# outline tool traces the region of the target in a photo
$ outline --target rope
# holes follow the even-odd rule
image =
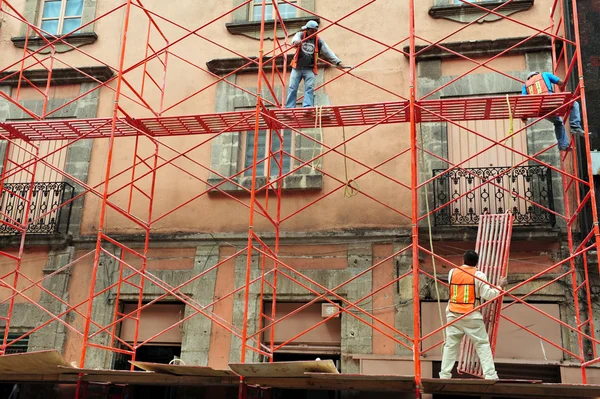
[[[349,179],[346,152],[346,138],[345,129],[342,125],[344,155],[344,162],[345,178],[346,184],[344,190],[344,195],[346,198],[350,198],[358,194],[359,190],[358,183],[353,179]]]
[[[353,179],[349,179],[347,162],[346,153],[347,153],[346,146],[346,138],[344,125],[342,126],[343,140],[344,163],[345,181],[344,195],[346,198],[350,198],[358,194],[359,190],[358,183]],[[314,159],[317,154],[317,136],[319,141],[323,141],[323,131],[322,124],[323,106],[316,106],[315,121],[314,129],[317,133],[314,142],[313,151],[311,159]],[[314,170],[320,167],[321,157],[311,163],[311,168]]]
[[[181,359],[179,357],[175,356],[169,363],[169,365],[184,365],[185,367],[185,362]]]
[[[313,150],[312,154],[311,159],[314,159],[311,164],[311,167],[313,171],[321,166],[320,162],[321,162],[322,158],[315,159],[317,152],[317,140],[323,142],[322,115],[322,106],[316,106],[315,111],[316,111],[315,116],[315,123],[314,127],[315,131],[315,139],[313,142]],[[318,138],[316,132],[318,132]]]
[[[425,202],[426,206],[428,227],[429,237],[429,243],[430,247],[433,270],[434,284],[438,307],[438,311],[440,323],[440,327],[444,325],[443,315],[440,296],[436,265],[435,254],[432,237],[432,225],[430,213],[429,197],[427,185],[425,185]],[[421,166],[421,170],[425,170],[424,159],[425,154],[423,146],[422,124],[419,124],[419,137],[421,152],[421,157],[420,162]],[[445,329],[442,329],[443,338],[446,339]],[[442,351],[443,353],[443,346]]]
[[[507,134],[507,137],[512,135],[514,131],[514,120],[509,98],[509,97],[508,93],[506,96],[506,100],[509,114],[509,130]],[[514,167],[515,165],[515,161],[514,157],[515,155],[514,151],[511,151],[511,166]],[[511,138],[510,136],[511,144],[511,148],[515,149],[514,148],[514,136],[512,136]],[[508,141],[508,137],[505,141],[505,142]]]

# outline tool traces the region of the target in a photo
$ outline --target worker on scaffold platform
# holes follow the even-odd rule
[[[550,94],[554,92],[553,85],[555,84],[562,89],[566,83],[552,73],[546,72],[541,73],[536,71],[528,74],[527,79],[522,89],[522,94]],[[568,149],[569,143],[562,117],[555,115],[546,118],[546,120],[553,123],[555,130],[555,135],[557,139],[559,150],[564,151]],[[573,101],[569,118],[570,130],[572,134],[584,134],[581,124],[581,116],[578,101]],[[528,122],[524,117],[523,122]]]
[[[450,284],[448,305],[446,309],[447,324],[466,314],[462,319],[446,327],[446,338],[443,350],[441,370],[438,376],[442,379],[449,379],[457,357],[461,341],[465,334],[471,339],[478,355],[485,379],[498,379],[494,363],[488,335],[483,320],[483,315],[479,310],[471,312],[473,309],[480,305],[480,299],[489,300],[500,295],[500,291],[489,285],[485,274],[476,268],[480,256],[475,252],[469,250],[464,253],[463,259],[464,265],[449,272],[448,279]],[[507,278],[502,278],[498,284],[502,288],[507,286]]]
[[[286,108],[296,108],[297,93],[300,82],[304,79],[305,90],[304,91],[303,107],[313,107],[314,103],[314,97],[315,77],[318,73],[318,69],[317,62],[320,54],[327,58],[331,63],[342,68],[342,61],[330,50],[325,41],[318,37],[317,33],[318,29],[318,23],[310,19],[293,38],[291,44],[297,49],[291,64],[292,68],[286,102]]]

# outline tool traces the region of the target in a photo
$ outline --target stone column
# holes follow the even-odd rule
[[[397,311],[395,317],[395,325],[398,330],[409,337],[414,337],[413,308],[413,277],[410,275],[400,280],[398,286],[398,302]],[[412,270],[412,253],[410,249],[395,257],[395,261],[397,265],[398,275],[402,275]],[[396,354],[404,356],[412,356],[412,351],[404,346],[396,343]],[[399,244],[395,244],[393,249],[395,253],[405,247],[407,242]],[[402,341],[412,349],[412,342],[400,336],[396,337]]]
[[[373,323],[373,319],[355,309],[348,310],[357,317],[350,316],[346,313],[342,314],[341,348],[342,354],[342,373],[360,373],[360,365],[359,361],[352,359],[350,355],[357,354],[368,354],[372,352],[372,338],[373,334],[372,327],[363,322]],[[352,278],[371,266],[373,262],[372,244],[369,243],[359,244],[350,244],[348,251],[348,278]],[[372,290],[372,272],[368,272],[345,286],[346,293],[346,297],[350,302],[355,302]],[[367,310],[372,309],[372,297],[357,305]]]
[[[249,303],[247,323],[248,336],[257,331],[257,323],[260,312],[261,304],[259,300],[260,286],[258,282],[250,286],[249,293]],[[244,300],[245,290],[241,289],[234,297],[233,321],[232,323],[241,332],[244,320]],[[247,257],[242,255],[236,257],[235,276],[235,288],[245,285]],[[241,339],[232,334],[229,362],[234,363],[241,361]],[[260,276],[259,261],[259,256],[253,253],[251,264],[251,274],[250,281]],[[260,357],[256,352],[248,350],[246,353],[246,363],[255,362],[260,361]]]
[[[93,139],[84,139],[69,145],[64,170],[66,173],[84,183],[87,183],[93,143]],[[70,220],[68,233],[79,237],[83,213],[84,199],[83,196],[73,202],[71,206],[70,215],[68,211],[69,206],[64,207],[60,215],[61,219],[60,224],[67,223],[69,216]],[[74,110],[75,118],[92,118],[97,116],[99,90],[95,90],[78,101]],[[69,179],[64,180],[70,184],[74,187],[73,197],[86,191],[83,187]],[[80,95],[92,89],[97,84],[91,83],[81,84]]]
[[[99,296],[95,297],[93,301],[92,318],[95,322],[103,326],[109,325],[113,321],[115,305],[113,296],[116,289],[112,289]],[[109,286],[118,278],[120,263],[115,259],[102,252],[100,258],[97,272],[95,293]],[[89,368],[112,368],[114,352],[92,347],[87,349],[85,366]],[[107,346],[110,344],[108,334],[105,332],[94,337],[89,342]],[[119,259],[121,250],[108,243],[104,243],[102,247]],[[90,334],[99,330],[93,323],[90,327]]]
[[[0,101],[0,121],[4,121],[10,117],[10,103],[7,101]],[[0,174],[2,173],[4,165],[4,160],[6,155],[7,143],[5,140],[0,140]],[[0,91],[6,94],[10,96],[11,90],[10,86],[0,86]]]
[[[527,145],[529,154],[534,154],[556,143],[556,139],[553,125],[549,122],[545,121],[541,121],[527,129]],[[552,71],[552,61],[550,53],[546,52],[539,52],[535,53],[526,53],[526,63],[528,71]],[[565,211],[562,178],[559,173],[552,171],[552,187],[554,202],[554,210],[560,214],[564,214]],[[546,163],[560,168],[559,150],[555,148],[540,155],[535,158]],[[565,221],[557,217],[556,222],[557,226],[564,230],[566,227]],[[540,165],[535,162],[529,162],[529,165]]]
[[[55,349],[62,352],[65,344],[67,331],[65,325],[57,321],[53,321],[30,336],[30,351]],[[51,293],[59,297],[66,303],[68,303],[71,270],[68,268],[45,279],[42,286]],[[46,276],[55,272],[68,264],[73,260],[74,252],[74,247],[69,247],[65,249],[55,250],[50,251],[44,274]],[[56,316],[66,311],[67,306],[56,299],[46,292],[42,291],[39,304]],[[44,312],[41,316],[33,325],[49,320],[50,315]],[[61,320],[68,322],[66,314],[61,317]]]
[[[207,366],[210,344],[212,320],[201,314],[197,314],[182,324],[184,333],[183,337],[181,355],[182,360],[188,365]],[[191,288],[194,300],[204,306],[214,301],[214,294],[217,275],[217,269],[215,269],[193,282]],[[212,267],[219,262],[219,250],[218,245],[206,245],[197,247],[196,255],[194,264],[193,275],[195,276]],[[185,317],[197,311],[193,308],[186,306]],[[212,309],[206,310],[210,313]]]

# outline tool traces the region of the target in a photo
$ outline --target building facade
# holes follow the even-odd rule
[[[241,332],[245,324],[253,341],[278,347],[273,361],[332,359],[342,373],[413,375],[411,343],[393,332],[425,335],[441,326],[448,288],[420,274],[421,332],[414,332],[413,275],[397,280],[413,268],[412,251],[402,251],[411,242],[410,131],[408,124],[381,124],[364,133],[364,127],[322,128],[316,123],[300,132],[282,129],[282,139],[268,130],[160,137],[122,137],[113,148],[109,138],[41,141],[38,154],[45,162],[32,163],[31,143],[2,141],[3,181],[0,271],[9,285],[18,274],[17,295],[9,288],[0,289],[2,314],[11,314],[7,352],[57,349],[69,363],[80,365],[88,311],[92,321],[84,365],[89,368],[128,369],[130,356],[104,348],[144,342],[136,351],[137,360],[166,363],[179,356],[186,364],[224,369],[242,359]],[[116,98],[123,117],[139,118],[242,112],[255,109],[258,95],[270,107],[282,99],[286,90],[280,82],[259,92],[257,67],[245,57],[257,57],[260,43],[270,52],[274,35],[286,35],[266,22],[267,41],[260,40],[262,2],[235,0],[177,3],[147,1],[155,26],[141,7],[113,0],[12,0],[0,28],[1,80],[0,121],[26,122],[36,118],[70,120],[112,117]],[[462,121],[460,125],[441,122],[419,124],[419,182],[425,182],[456,164],[480,176],[492,176],[518,164],[515,171],[465,197],[473,180],[460,172],[425,185],[419,193],[420,215],[436,209],[429,226],[425,218],[418,227],[425,248],[432,234],[434,252],[449,262],[435,261],[423,251],[418,255],[422,270],[445,278],[452,262],[460,265],[463,251],[474,248],[479,214],[513,211],[515,220],[509,263],[509,284],[514,285],[544,271],[569,255],[565,214],[564,181],[561,175],[499,145],[475,157],[490,144],[483,138],[470,135],[467,128],[499,141],[513,128],[509,120]],[[439,99],[519,94],[529,71],[553,71],[553,41],[546,35],[528,38],[547,25],[550,0],[518,0],[492,14],[455,0],[416,1],[417,98]],[[312,18],[320,21],[320,36],[345,64],[357,67],[347,74],[323,62],[316,80],[315,104],[320,106],[386,102],[408,97],[410,68],[407,55],[409,2],[379,0],[375,2],[298,0],[278,4],[290,36]],[[555,346],[503,319],[495,356],[501,378],[541,379],[547,382],[580,382],[581,374],[566,351],[578,352],[577,335],[545,315],[576,326],[572,284],[568,279],[545,285],[569,269],[561,266],[515,291],[542,312],[517,303],[502,313],[554,342]],[[253,156],[262,159],[278,148],[283,138],[281,162],[269,158],[256,166],[256,186],[267,188],[257,195],[266,210],[255,215],[252,231],[268,245],[274,245],[276,233],[281,272],[273,287],[252,283],[246,300],[244,287],[249,263],[251,282],[274,267],[272,258],[257,249],[248,263],[248,233]],[[557,148],[538,154],[556,141],[551,123],[541,120],[510,140],[510,146],[549,165],[561,165]],[[276,232],[267,215],[277,206],[272,178],[280,168],[285,176],[281,181],[280,231]],[[61,43],[49,45],[17,18],[19,14],[50,34],[59,36],[80,28]],[[26,216],[23,199],[33,190],[23,254],[19,254],[21,235],[10,223]],[[439,345],[422,359],[422,376],[437,376],[442,352]],[[123,67],[119,65],[123,20],[130,13]],[[264,355],[248,350],[244,362],[264,362]],[[156,301],[141,312],[138,329],[134,317],[138,304]],[[227,397],[231,392],[201,390],[208,397]],[[428,347],[443,339],[439,332],[421,343]],[[264,326],[291,313],[272,332]],[[148,270],[140,296],[141,277],[131,270]],[[322,323],[337,310],[336,303],[348,310]],[[167,47],[148,62],[141,62],[151,52]],[[532,207],[523,198],[532,198],[546,208]],[[500,18],[504,14],[523,22],[519,25]],[[113,205],[102,207],[104,191]],[[348,302],[358,304],[367,314],[348,306]],[[422,38],[443,43],[433,48]],[[517,118],[513,130],[524,127]],[[440,209],[452,197],[458,200]]]

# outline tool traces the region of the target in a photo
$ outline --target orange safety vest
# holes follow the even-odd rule
[[[314,36],[315,41],[314,60],[313,71],[315,75],[318,74],[318,70],[317,65],[319,50],[319,41],[318,34]],[[294,56],[291,63],[291,67],[295,69],[297,66],[297,62],[299,55],[300,51],[302,51],[301,47],[301,43],[298,47]],[[303,34],[302,40],[304,40],[305,39],[307,35],[307,31],[304,31]]]
[[[547,85],[541,73],[535,75],[526,81],[525,85],[528,94],[547,94],[551,92]]]
[[[475,280],[474,276],[477,269],[471,266],[464,265],[453,270],[450,283],[450,291],[449,310],[454,313],[464,314],[475,308],[478,299],[475,292]]]

